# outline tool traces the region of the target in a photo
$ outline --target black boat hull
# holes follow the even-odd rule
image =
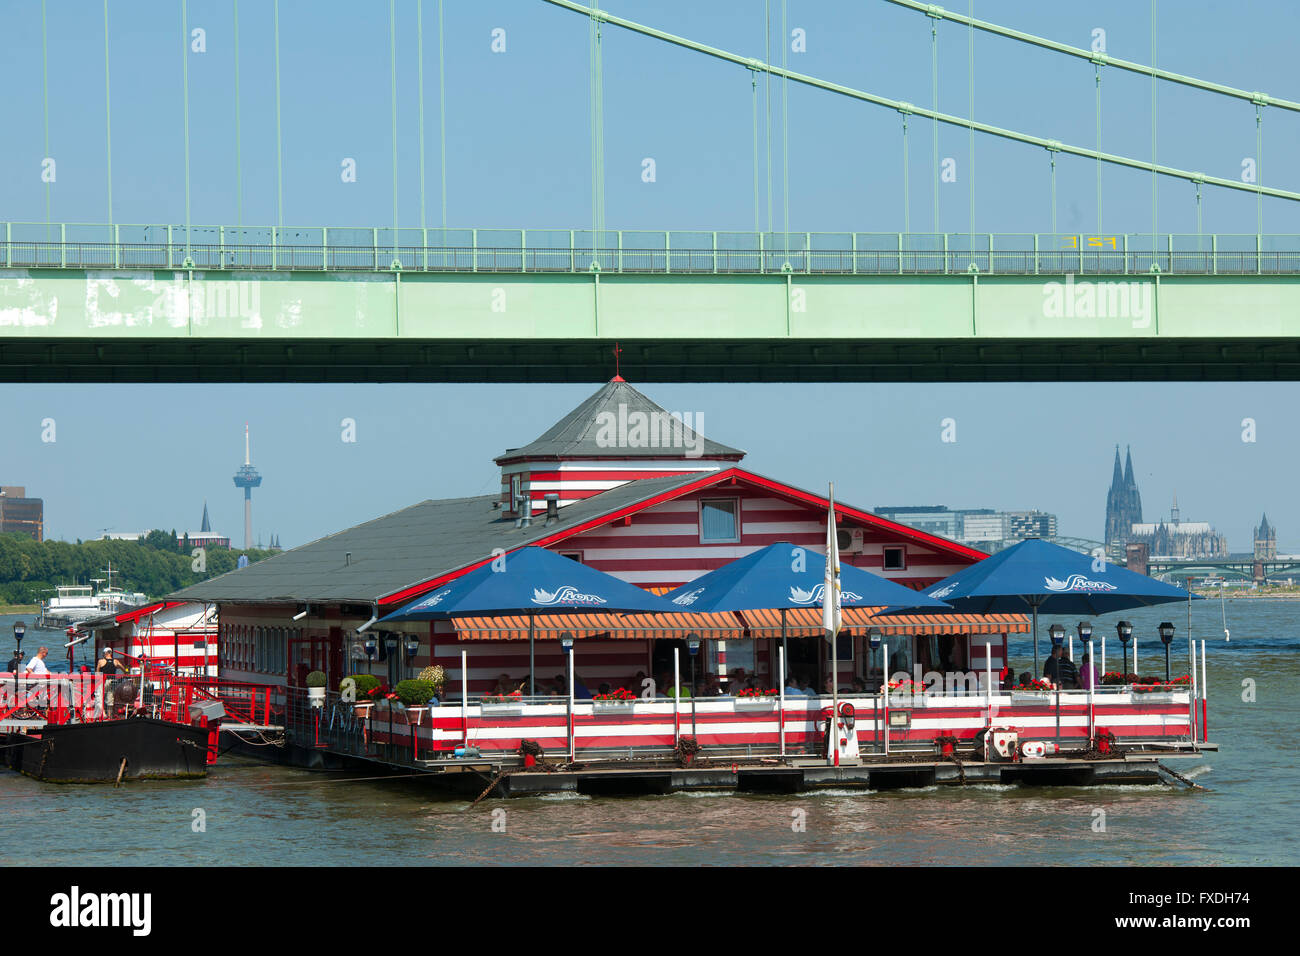
[[[113,783],[120,777],[124,780],[199,778],[206,776],[208,729],[146,717],[127,719],[45,726],[38,736],[10,732],[6,739],[5,762],[11,769],[43,781],[62,783]]]

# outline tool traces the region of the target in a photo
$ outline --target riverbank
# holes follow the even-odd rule
[[[0,615],[31,614],[36,614],[39,610],[39,605],[35,604],[28,604],[6,605],[0,604]]]
[[[1199,589],[1194,588],[1193,593],[1208,599],[1218,599],[1222,596],[1226,597],[1229,601],[1241,599],[1258,600],[1300,600],[1300,589],[1287,589],[1271,590],[1265,589],[1222,592],[1218,589]]]

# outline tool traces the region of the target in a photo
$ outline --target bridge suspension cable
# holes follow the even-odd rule
[[[975,131],[1028,145],[1032,145],[1140,171],[1150,172],[1190,182],[1197,180],[1214,186],[1300,202],[1300,192],[1246,183],[1236,180],[1202,174],[1089,148],[1081,147],[924,108],[769,64],[766,68],[790,81],[893,110],[906,109],[914,114],[947,125],[965,128],[971,126]],[[756,61],[732,52],[694,41],[568,0],[544,0],[544,2],[587,16],[598,15],[601,20],[624,29],[747,68]],[[1266,98],[1266,105],[1273,105],[1273,100]]]
[[[106,177],[107,197],[108,224],[111,228],[113,223],[112,174],[111,104],[110,89],[109,30],[109,19],[108,0],[103,1],[104,35],[105,98],[106,146],[106,157],[107,173]]]
[[[1183,75],[1130,61],[1040,37],[949,11],[937,6],[912,0],[886,0],[886,1],[929,16],[971,26],[975,29],[1093,62],[1218,94],[1300,113],[1300,102],[1271,97],[1261,93],[1247,91],[1202,79]]]

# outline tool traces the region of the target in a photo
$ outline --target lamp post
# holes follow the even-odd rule
[[[874,666],[876,655],[882,644],[882,630],[874,626],[867,629],[866,635],[871,653],[871,662]],[[873,705],[873,737],[875,741],[880,741],[880,729],[879,724],[881,708]],[[881,682],[880,689],[882,696],[887,692],[887,680],[883,663],[881,669]]]
[[[15,655],[18,659],[20,668],[22,654],[21,647],[22,641],[25,634],[26,626],[24,622],[20,620],[14,623],[13,628],[13,632],[16,644],[16,651]]]
[[[1126,682],[1128,671],[1128,644],[1132,637],[1133,629],[1131,622],[1127,621],[1120,621],[1116,624],[1118,637],[1122,645],[1123,657],[1123,672],[1124,682]]]
[[[573,716],[573,699],[574,688],[573,684],[574,666],[573,654],[575,638],[573,632],[565,631],[560,634],[560,641],[567,664],[568,680],[568,688],[566,696],[568,747],[569,759],[573,760],[575,756],[575,746]]]
[[[1086,621],[1079,621],[1076,627],[1077,633],[1080,640],[1083,645],[1083,653],[1089,657],[1089,664],[1091,667],[1091,650],[1090,643],[1092,638],[1093,630],[1091,623]]]
[[[698,654],[701,642],[700,635],[691,632],[687,637],[687,642],[690,658],[691,668],[692,736],[696,735],[696,658]]]
[[[409,670],[414,670],[414,662],[419,650],[420,643],[418,637],[409,634],[405,639],[404,644],[404,649],[406,657],[406,662]]]
[[[1169,650],[1176,630],[1175,625],[1169,622],[1162,622],[1158,627],[1159,635],[1165,649],[1166,676],[1165,680],[1167,684],[1170,679],[1170,667]]]

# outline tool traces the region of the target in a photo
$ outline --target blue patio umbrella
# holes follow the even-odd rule
[[[502,555],[448,583],[429,594],[378,620],[376,624],[410,621],[443,619],[458,615],[485,614],[527,614],[529,619],[530,663],[529,692],[534,691],[533,639],[535,614],[582,611],[680,613],[683,609],[637,586],[541,547],[526,547]]]
[[[824,586],[825,557],[817,550],[776,542],[701,576],[662,596],[679,610],[703,612],[821,607]],[[848,564],[841,564],[841,607],[869,607],[950,609],[944,602]]]
[[[970,566],[927,589],[929,597],[945,601],[957,611],[976,613],[1033,611],[1034,673],[1038,669],[1037,620],[1040,607],[1045,613],[1097,615],[1140,607],[1200,598],[1183,589],[1102,561],[1099,569],[1094,557],[1038,539],[1028,539]]]
[[[771,609],[780,610],[783,647],[786,636],[786,612],[792,608],[821,608],[824,589],[825,558],[819,551],[782,542],[767,546],[705,574],[663,596],[682,610],[713,612]],[[949,610],[947,603],[847,564],[841,564],[841,607],[925,608]]]

